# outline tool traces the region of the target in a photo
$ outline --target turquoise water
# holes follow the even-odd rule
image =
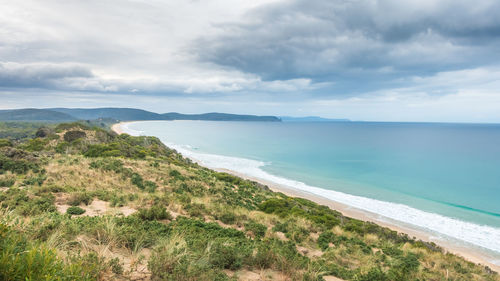
[[[424,228],[495,251],[500,253],[500,125],[349,122],[288,123],[254,122],[164,121],[148,121],[128,124],[125,130],[132,134],[155,135],[167,144],[213,168],[226,168],[307,191],[344,203]]]

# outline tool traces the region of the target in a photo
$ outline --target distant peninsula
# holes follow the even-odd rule
[[[222,113],[185,114],[173,112],[165,113],[161,114],[139,109],[131,108],[58,108],[38,109],[31,108],[25,109],[0,110],[0,121],[52,121],[56,122],[67,121],[80,120],[113,119],[121,121],[159,120],[193,120],[216,121],[252,121],[279,122],[282,120],[275,116],[268,116],[246,115]]]

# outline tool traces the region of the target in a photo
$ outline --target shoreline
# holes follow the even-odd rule
[[[212,169],[221,172],[225,172],[239,177],[257,182],[267,186],[274,192],[280,192],[291,197],[298,197],[310,200],[318,204],[327,206],[333,210],[339,211],[346,216],[364,221],[368,221],[401,233],[407,234],[409,237],[428,242],[434,242],[445,251],[461,257],[468,261],[486,266],[495,271],[500,273],[500,265],[490,262],[495,258],[483,252],[479,249],[476,249],[455,243],[433,236],[432,233],[409,224],[405,225],[401,222],[386,218],[374,213],[363,210],[325,198],[321,196],[296,189],[273,182],[250,176],[227,169]],[[125,133],[121,126],[130,123],[135,121],[119,122],[112,125],[111,129],[118,134]],[[195,159],[190,159],[202,166],[204,165]]]
[[[135,122],[138,122],[136,121],[126,121],[122,122],[116,123],[111,126],[111,130],[118,134],[120,134],[125,133],[123,129],[122,128],[123,125]]]

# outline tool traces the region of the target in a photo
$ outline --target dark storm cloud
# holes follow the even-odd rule
[[[279,79],[310,78],[314,81],[335,81],[346,86],[341,89],[348,89],[358,82],[354,81],[362,76],[369,85],[382,79],[387,81],[406,76],[417,75],[427,76],[438,72],[489,65],[497,62],[500,57],[500,2],[487,0],[471,1],[407,1],[385,0],[380,1],[310,0],[298,0],[291,2],[282,2],[253,11],[241,22],[218,26],[221,32],[216,36],[201,38],[196,44],[195,50],[201,60],[259,75],[268,80]]]

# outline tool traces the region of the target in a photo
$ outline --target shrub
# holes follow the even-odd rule
[[[208,212],[206,208],[205,209],[205,205],[197,203],[190,203],[185,206],[185,210],[189,213],[189,215],[193,217],[197,217],[202,218],[204,214],[205,214]]]
[[[23,181],[23,184],[26,185],[36,185],[41,186],[46,179],[48,177],[44,176],[46,175],[40,174],[39,175],[28,177]]]
[[[145,188],[144,183],[144,181],[142,177],[137,173],[133,173],[131,177],[131,183],[141,189],[143,189]]]
[[[371,270],[365,274],[359,275],[358,274],[355,278],[356,281],[385,281],[389,280],[385,273],[378,267],[374,267],[376,268],[369,269]]]
[[[34,138],[36,139],[31,139],[21,147],[29,151],[42,151],[48,143],[48,140],[39,138]]]
[[[243,261],[245,254],[244,249],[241,248],[239,244],[232,240],[222,239],[216,239],[210,247],[209,260],[210,264],[216,267],[221,269],[225,269],[236,270],[242,267]]]
[[[101,159],[91,162],[89,166],[93,169],[100,169],[104,171],[113,171],[117,173],[121,172],[124,170],[123,163],[121,160],[117,159],[113,159],[103,158],[105,159]]]
[[[259,223],[253,222],[255,221],[250,221],[243,226],[245,226],[245,230],[251,232],[254,236],[256,238],[262,238],[265,236],[267,229],[268,228],[264,225]]]
[[[389,279],[392,280],[402,281],[405,280],[410,280],[413,274],[413,273],[417,272],[420,265],[420,263],[416,254],[410,252],[406,255],[402,257],[396,259],[393,264],[388,273]]]
[[[184,179],[181,173],[178,171],[174,169],[169,172],[169,176],[172,177],[177,180],[182,180]]]
[[[64,135],[63,137],[65,141],[70,143],[78,139],[84,138],[86,137],[86,133],[83,131],[77,130],[73,130],[71,131],[67,131]]]
[[[154,193],[157,188],[157,184],[154,182],[148,180],[144,182],[144,190],[151,193]]]
[[[72,215],[80,215],[86,212],[85,211],[85,210],[77,206],[72,206],[67,209],[66,213]]]
[[[78,192],[72,194],[68,202],[68,204],[73,206],[77,206],[83,203],[83,204],[88,205],[93,201],[93,196],[90,194],[86,192]]]
[[[2,176],[4,177],[0,177],[0,187],[10,187],[14,185],[16,181],[16,177],[14,176]]]
[[[112,272],[115,274],[119,275],[123,274],[124,270],[122,265],[120,262],[119,258],[112,258],[108,263],[111,268]]]
[[[21,233],[14,231],[5,225],[0,223],[0,280],[55,280],[66,281],[75,280],[79,281],[88,280],[97,280],[98,274],[93,275],[88,269],[92,268],[92,264],[87,264],[85,269],[82,263],[65,264],[57,256],[54,250],[36,244]]]
[[[236,220],[237,217],[236,216],[234,213],[226,212],[219,216],[219,220],[226,224],[234,224]]]
[[[170,220],[172,219],[172,215],[167,211],[165,207],[157,205],[153,205],[151,208],[147,209],[141,209],[137,212],[137,216],[143,220],[151,221],[154,220],[161,220],[166,219]]]
[[[83,130],[88,130],[92,129],[90,127],[79,122],[75,122],[71,123],[62,123],[56,126],[55,129],[56,132],[61,132],[65,130],[67,130],[79,128]]]
[[[329,243],[332,243],[336,241],[336,235],[330,231],[327,231],[320,234],[317,240],[318,245],[322,250],[326,250],[329,246]]]
[[[0,147],[3,147],[12,146],[12,142],[10,140],[1,138],[0,141]]]
[[[284,199],[272,198],[260,204],[259,207],[260,210],[266,213],[276,213],[276,214],[284,216],[285,215],[290,211],[290,206],[288,201]]]
[[[51,129],[50,129],[46,127],[41,127],[36,131],[35,136],[39,138],[44,138],[54,133],[53,132]]]

